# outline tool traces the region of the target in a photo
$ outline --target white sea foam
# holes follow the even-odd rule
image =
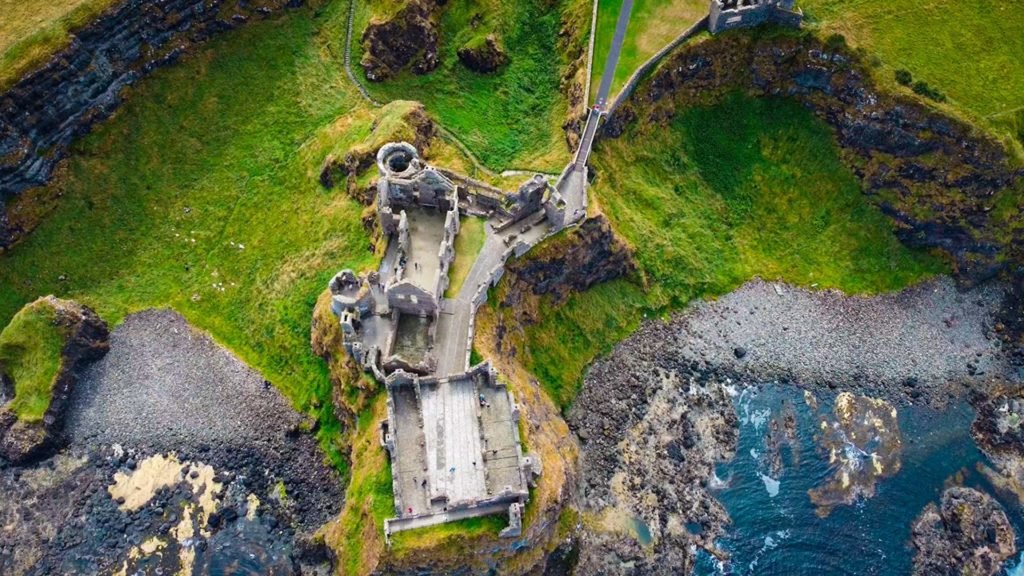
[[[766,408],[760,410],[756,410],[751,414],[749,418],[755,429],[759,431],[763,428],[771,415],[771,410]]]

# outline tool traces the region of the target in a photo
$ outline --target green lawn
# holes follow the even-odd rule
[[[324,439],[338,431],[330,408],[330,383],[323,362],[310,352],[310,321],[313,304],[333,273],[342,267],[365,268],[375,261],[359,217],[363,209],[339,190],[325,191],[316,180],[322,156],[307,152],[321,141],[315,137],[339,115],[350,114],[336,138],[350,139],[369,132],[373,119],[349,85],[339,62],[348,3],[337,2],[324,6],[317,17],[304,8],[274,21],[258,22],[215,39],[179,65],[160,70],[136,87],[118,114],[75,145],[64,178],[53,186],[63,194],[52,214],[21,244],[0,259],[0,324],[6,323],[23,304],[49,292],[89,304],[114,326],[128,313],[150,307],[173,307],[264,374],[299,407],[321,415]]]
[[[863,48],[879,59],[882,66],[876,73],[888,88],[896,87],[893,76],[896,69],[906,69],[918,80],[923,80],[947,96],[952,107],[984,127],[1003,135],[1014,135],[1024,143],[1024,9],[1021,3],[996,0],[890,0],[886,2],[819,0],[802,0],[797,3],[804,8],[810,24],[826,33],[837,32],[843,34],[852,45]]]
[[[653,55],[709,12],[709,0],[635,0],[632,8],[630,21],[615,72],[609,100],[613,99],[634,71]],[[591,86],[591,94],[595,93],[599,85],[614,33],[621,4],[621,0],[599,0]]]
[[[362,56],[360,34],[373,13],[392,6],[389,2],[358,2],[353,38],[353,71],[362,79],[376,99],[383,101],[412,98],[423,102],[429,112],[451,131],[491,170],[527,169],[558,173],[568,161],[569,155],[560,127],[565,118],[567,102],[560,89],[560,78],[566,63],[557,46],[562,13],[583,0],[562,0],[552,3],[539,0],[500,3],[492,0],[448,3],[441,19],[440,65],[431,73],[419,76],[407,71],[388,81],[377,83],[366,82],[361,68],[357,64]],[[482,75],[469,70],[459,62],[455,51],[474,36],[494,30],[500,37],[510,58],[509,64],[494,74]],[[469,22],[478,14],[484,22],[473,30]]]
[[[657,315],[683,307],[693,299],[724,294],[755,275],[820,288],[838,288],[851,293],[874,293],[902,288],[945,268],[935,258],[908,250],[892,236],[890,221],[865,201],[855,177],[840,161],[828,128],[795,102],[732,95],[713,107],[684,110],[666,130],[640,134],[635,124],[621,138],[600,141],[593,158],[599,176],[593,192],[617,231],[635,248],[642,282],[619,280],[571,297],[563,307],[546,311],[541,322],[527,329],[526,365],[563,407],[570,403],[588,363],[635,329],[643,315]]]
[[[14,398],[9,405],[19,419],[27,421],[38,421],[42,419],[51,402],[53,386],[61,364],[61,354],[66,338],[61,328],[55,324],[56,311],[50,303],[44,300],[39,300],[21,308],[0,334],[0,371],[14,381]]]
[[[485,222],[482,218],[466,217],[461,219],[459,234],[455,238],[455,250],[456,256],[449,270],[449,286],[445,293],[445,298],[452,298],[458,294],[486,239]]]

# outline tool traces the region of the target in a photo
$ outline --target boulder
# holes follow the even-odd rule
[[[474,39],[459,48],[457,54],[460,61],[469,69],[479,73],[492,73],[508,63],[508,57],[501,46],[497,37],[493,34],[489,34],[482,39]]]
[[[988,495],[971,488],[961,487],[951,487],[942,494],[940,507],[930,502],[915,521],[912,530],[912,539],[917,552],[914,559],[913,574],[933,576],[970,574],[975,575],[992,575],[999,572],[1004,561],[1016,553],[1014,532],[1002,507]]]

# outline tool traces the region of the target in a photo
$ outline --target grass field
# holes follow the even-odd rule
[[[14,396],[10,406],[19,419],[27,421],[40,421],[50,405],[53,387],[60,367],[62,350],[66,337],[61,328],[54,324],[56,311],[52,305],[42,299],[20,309],[0,334],[0,371],[14,381]]]
[[[863,48],[879,59],[878,79],[891,89],[899,89],[894,80],[895,69],[909,70],[915,79],[925,81],[948,97],[950,106],[980,125],[1001,135],[1012,135],[1024,143],[1024,41],[1024,4],[994,0],[890,0],[886,2],[818,0],[803,0],[797,3],[804,8],[809,24],[827,33],[837,32],[843,34],[851,45]]]
[[[0,90],[10,85],[22,74],[57,50],[67,46],[70,41],[69,32],[89,22],[109,6],[113,5],[115,0],[0,0],[0,48]]]
[[[455,241],[455,250],[456,256],[450,268],[449,275],[450,284],[445,293],[445,298],[452,298],[458,294],[486,239],[485,222],[482,218],[464,217],[460,224],[460,230]]]
[[[322,157],[302,152],[319,141],[314,136],[342,113],[352,116],[339,140],[365,134],[374,120],[351,89],[339,63],[348,4],[339,2],[327,5],[316,18],[311,10],[300,10],[275,21],[259,22],[215,39],[179,65],[161,70],[136,87],[118,114],[75,145],[65,177],[53,186],[63,195],[52,214],[21,244],[0,259],[0,323],[6,323],[23,304],[47,293],[77,299],[95,308],[104,319],[116,326],[128,313],[150,307],[173,307],[259,370],[299,407],[321,416],[324,439],[337,432],[329,401],[330,385],[324,364],[310,352],[309,335],[312,306],[332,274],[342,267],[365,268],[375,261],[360,221],[362,208],[339,191],[327,192],[315,180]]]
[[[697,21],[707,14],[709,2],[705,0],[635,0],[629,24],[612,84],[610,99],[616,95],[633,72],[649,58]],[[621,4],[620,0],[599,0],[591,88],[592,95],[597,90],[611,44]]]
[[[566,64],[556,45],[564,5],[582,0],[562,0],[549,7],[541,0],[528,0],[512,3],[477,0],[472,2],[452,4],[445,9],[441,21],[440,66],[430,74],[420,75],[405,72],[390,80],[379,83],[366,82],[361,68],[357,65],[363,54],[358,31],[353,36],[353,69],[376,99],[383,101],[411,98],[419,100],[491,170],[531,169],[557,173],[568,162],[569,152],[563,140],[560,127],[565,118],[567,102],[559,87],[562,70]],[[455,51],[477,31],[468,24],[478,13],[485,20],[477,30],[494,30],[499,34],[510,58],[509,64],[494,74],[482,75],[469,70],[459,62]],[[363,31],[372,14],[394,6],[388,2],[359,2],[354,30]]]
[[[564,306],[547,312],[540,323],[527,329],[526,365],[563,407],[570,404],[588,362],[634,330],[641,318],[681,308],[693,299],[724,294],[755,275],[820,288],[838,288],[850,293],[873,293],[901,288],[945,269],[935,258],[908,250],[893,237],[889,220],[865,201],[854,175],[841,163],[829,129],[794,102],[732,95],[713,107],[684,110],[668,129],[650,134],[637,132],[636,124],[619,139],[601,141],[593,157],[599,177],[592,192],[615,228],[634,248],[641,271],[639,282],[619,280],[571,297]]]

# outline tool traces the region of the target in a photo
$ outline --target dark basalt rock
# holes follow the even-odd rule
[[[570,293],[583,291],[596,284],[631,274],[637,269],[630,249],[614,235],[610,225],[604,215],[587,219],[567,237],[566,243],[557,249],[544,250],[535,256],[510,262],[507,266],[507,272],[514,277],[517,284],[523,283],[525,289],[537,296],[552,295],[556,304],[564,300]],[[513,288],[508,294],[515,294],[518,290]]]
[[[967,487],[952,487],[943,492],[940,507],[930,502],[913,524],[913,543],[918,552],[915,556],[913,574],[933,576],[970,574],[979,576],[996,574],[1001,569],[1003,561],[1015,554],[1014,532],[1000,504],[986,494]]]
[[[26,464],[48,456],[61,447],[64,441],[61,435],[64,413],[73,389],[84,367],[102,357],[109,349],[109,336],[107,325],[89,308],[74,302],[49,297],[57,311],[56,322],[66,329],[68,336],[61,353],[60,368],[54,384],[52,400],[41,421],[35,422],[20,421],[7,405],[0,407],[0,456],[14,464]]]
[[[11,245],[28,230],[12,228],[3,212],[3,201],[28,188],[45,184],[59,161],[66,155],[67,147],[74,138],[87,132],[93,124],[108,117],[121,104],[121,91],[158,67],[175,61],[191,46],[202,42],[218,32],[235,28],[253,18],[263,17],[287,6],[298,6],[302,0],[127,0],[113,7],[95,21],[74,33],[69,46],[51,57],[47,62],[0,95],[0,249]]]
[[[469,69],[480,73],[492,73],[508,63],[508,57],[500,45],[494,34],[489,34],[483,42],[461,47],[457,52],[459,60]]]
[[[371,22],[364,31],[361,40],[365,50],[361,64],[365,71],[368,79],[372,81],[382,81],[392,77],[406,67],[410,67],[414,74],[425,74],[435,69],[439,63],[438,52],[439,26],[437,20],[438,8],[440,4],[432,0],[411,0],[389,20],[378,22]]]

